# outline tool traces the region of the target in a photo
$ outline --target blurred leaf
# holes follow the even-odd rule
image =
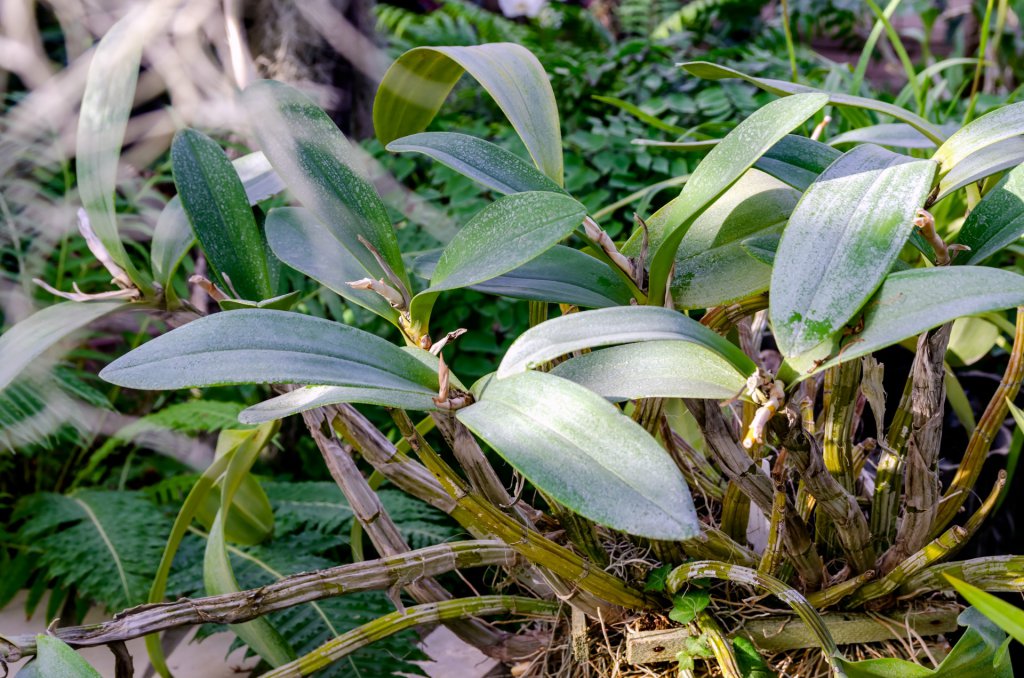
[[[646,431],[601,397],[569,381],[541,372],[527,372],[507,378],[490,380],[477,403],[458,411],[458,418],[536,486],[572,510],[599,523],[635,535],[658,539],[681,540],[700,534],[700,527],[686,483],[672,460]]]
[[[930,188],[936,166],[928,160],[919,161],[870,145],[862,145],[854,148],[830,166],[805,192],[794,210],[783,233],[773,267],[770,311],[776,340],[784,356],[798,355],[830,337],[855,315],[880,284],[912,232],[915,209],[922,206]]]
[[[559,185],[563,184],[562,145],[558,111],[551,85],[542,65],[530,51],[520,45],[509,43],[492,43],[465,47],[418,47],[407,52],[394,62],[382,79],[374,101],[373,120],[378,139],[386,145],[401,137],[424,131],[436,115],[450,92],[464,72],[468,72],[494,99],[519,135],[538,168]]]
[[[424,132],[400,138],[387,144],[387,150],[394,152],[420,152],[485,186],[503,194],[511,194],[530,191],[549,191],[561,193],[565,192],[559,185],[518,156],[494,144],[470,135],[447,132]]]
[[[373,255],[359,239],[363,238],[373,246],[396,275],[408,283],[394,230],[382,200],[366,177],[359,158],[347,140],[327,114],[305,95],[282,83],[264,80],[252,84],[242,93],[242,101],[248,112],[253,130],[262,150],[288,188],[338,242],[336,249],[344,249],[370,273],[369,277],[380,278],[384,273]]]
[[[0,352],[3,356],[0,366],[0,389],[4,389],[27,367],[48,349],[94,321],[104,316],[127,308],[130,303],[114,301],[81,303],[66,301],[42,309],[6,330],[0,337]]]
[[[911,149],[928,148],[934,148],[936,144],[918,130],[906,123],[885,123],[862,128],[857,128],[838,135],[828,140],[830,147],[845,144],[869,143],[881,146]]]

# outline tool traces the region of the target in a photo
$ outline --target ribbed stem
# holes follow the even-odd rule
[[[439,603],[419,605],[385,615],[329,641],[305,656],[263,674],[263,678],[292,678],[309,675],[380,639],[420,625],[441,623],[489,615],[518,614],[551,616],[557,614],[559,605],[551,602],[513,596],[482,596],[475,598],[454,599]]]
[[[992,556],[934,565],[907,579],[901,584],[900,594],[915,597],[931,591],[951,590],[951,586],[943,575],[948,574],[989,592],[1024,592],[1024,556]]]
[[[740,668],[733,650],[731,641],[727,638],[719,624],[706,610],[702,610],[697,617],[697,624],[708,643],[713,653],[724,678],[743,678],[743,674]]]

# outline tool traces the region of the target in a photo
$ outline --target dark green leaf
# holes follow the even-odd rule
[[[438,161],[460,173],[502,194],[510,194],[529,191],[550,191],[564,193],[563,189],[550,178],[516,155],[494,144],[470,135],[446,132],[424,132],[396,139],[387,145],[387,150],[394,152],[420,152]]]
[[[673,605],[672,609],[669,613],[669,618],[680,624],[688,624],[694,620],[698,614],[708,606],[710,602],[710,594],[707,590],[699,589],[693,589],[681,594],[673,597]]]
[[[979,264],[1003,248],[1019,239],[1024,233],[1024,164],[1008,173],[976,206],[967,217],[956,239],[958,243],[970,247],[969,251],[960,252],[954,260],[954,264]]]
[[[178,194],[196,237],[211,266],[219,275],[226,290],[235,290],[242,299],[257,301],[274,296],[263,236],[255,220],[242,183],[225,153],[214,140],[194,130],[184,129],[175,135],[171,148],[171,157]]]
[[[627,285],[607,264],[578,250],[560,245],[556,245],[534,259],[507,273],[470,287],[481,292],[514,298],[575,305],[586,308],[599,308],[612,306],[627,305],[632,295]],[[441,254],[437,251],[417,257],[413,268],[417,274],[429,279]]]

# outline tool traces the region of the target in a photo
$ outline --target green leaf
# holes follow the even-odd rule
[[[769,149],[782,139],[790,131],[807,120],[827,103],[828,98],[821,94],[807,94],[774,101],[764,106],[742,122],[713,149],[708,154],[692,174],[679,196],[657,211],[647,221],[653,254],[650,265],[649,297],[652,303],[661,303],[678,246],[693,221],[731,186]]]
[[[676,340],[628,344],[595,351],[572,358],[557,365],[550,373],[579,384],[604,397],[618,401],[649,397],[727,399],[737,396],[744,387],[748,374],[744,374],[718,353],[699,344]]]
[[[86,81],[76,135],[76,170],[78,191],[92,228],[114,261],[124,268],[134,283],[143,283],[119,238],[114,197],[120,153],[133,104],[143,47],[155,31],[166,25],[167,15],[173,4],[169,2],[140,4],[108,30],[93,52]]]
[[[189,249],[195,241],[195,237],[179,197],[175,195],[165,206],[158,218],[151,245],[151,262],[153,277],[165,290],[171,289],[171,282],[175,271]],[[231,164],[242,183],[251,206],[284,190],[284,186],[262,152],[254,152],[236,159]]]
[[[1013,605],[968,583],[946,574],[945,577],[961,596],[976,609],[997,625],[1001,629],[1020,643],[1024,643],[1024,610]]]
[[[801,195],[783,183],[759,171],[750,170],[693,222],[677,249],[674,275],[671,286],[672,298],[677,308],[707,308],[741,299],[768,290],[772,269],[751,257],[744,249],[743,240],[753,236],[780,233]]]
[[[235,544],[252,545],[262,543],[274,534],[274,518],[269,499],[257,480],[249,473],[243,479],[233,498],[224,529],[227,541]],[[195,518],[209,531],[214,524],[221,504],[221,493],[219,488],[215,487],[205,497]]]
[[[305,95],[282,83],[264,80],[252,84],[242,93],[242,102],[249,114],[252,128],[262,150],[290,191],[308,210],[314,214],[347,251],[378,279],[384,273],[369,250],[358,240],[361,236],[377,250],[388,265],[403,281],[407,280],[395,233],[382,200],[368,180],[352,147],[327,114]]]
[[[437,374],[420,361],[387,341],[361,330],[325,320],[290,312],[253,309],[223,312],[196,320],[152,340],[110,364],[99,375],[106,380],[130,388],[160,390],[244,383],[288,383],[367,387],[422,393],[437,393]]]
[[[680,624],[688,624],[694,620],[700,612],[706,608],[710,603],[710,594],[707,590],[701,589],[693,589],[681,594],[673,597],[673,606],[668,616],[672,620]]]
[[[268,213],[265,225],[268,242],[275,256],[289,266],[315,280],[344,298],[381,316],[397,326],[399,313],[381,296],[370,290],[354,289],[346,283],[369,277],[381,277],[380,268],[368,269],[342,241],[307,209],[298,207],[276,207]]]
[[[436,410],[437,406],[433,401],[434,394],[375,388],[343,387],[332,386],[307,386],[259,403],[244,410],[239,416],[239,422],[253,424],[279,419],[311,409],[341,403],[358,403],[400,408],[408,410],[429,411]]]
[[[227,290],[235,290],[242,299],[259,300],[274,296],[263,236],[256,222],[242,183],[226,154],[214,140],[192,129],[184,129],[177,132],[171,146],[171,157],[176,188],[195,235],[205,255]]]
[[[35,658],[23,669],[16,674],[20,678],[101,678],[101,674],[68,645],[54,636],[39,633],[36,637],[37,654]]]
[[[959,367],[970,366],[988,355],[995,345],[1000,334],[999,327],[981,318],[968,317],[958,319],[954,321],[949,341],[947,353],[947,359],[952,366]]]
[[[660,593],[666,591],[666,584],[667,576],[673,569],[672,565],[666,564],[652,569],[648,574],[644,587],[644,591]]]
[[[389,143],[386,148],[392,152],[420,152],[485,186],[503,194],[511,194],[530,191],[540,191],[565,192],[557,183],[515,154],[487,141],[469,135],[447,132],[424,132],[403,137]]]
[[[497,377],[503,378],[528,370],[560,356],[583,349],[622,344],[668,340],[679,340],[699,345],[721,356],[741,374],[750,375],[757,369],[754,363],[735,345],[696,321],[674,310],[647,306],[628,306],[573,313],[549,320],[528,330],[515,340],[506,353],[497,371]]]
[[[910,125],[936,143],[940,143],[946,138],[941,130],[922,118],[898,106],[873,99],[833,92],[823,92],[814,88],[779,80],[753,77],[729,68],[706,62],[691,62],[680,64],[685,71],[700,78],[715,80],[737,78],[744,80],[763,90],[782,96],[813,92],[828,94],[829,103],[836,106],[870,110],[887,115]]]
[[[506,379],[491,379],[478,402],[457,412],[460,420],[534,484],[570,509],[601,524],[632,534],[656,539],[683,540],[699,535],[700,527],[687,486],[678,469],[658,443],[641,426],[619,412],[617,408],[589,390],[549,374],[529,371]]]
[[[560,245],[556,245],[534,259],[502,275],[469,287],[480,292],[519,299],[576,305],[585,308],[599,308],[629,304],[632,294],[628,287],[618,275],[605,263],[576,249]],[[441,254],[440,250],[417,257],[413,268],[417,274],[429,279]]]
[[[754,163],[754,167],[801,191],[805,190],[841,153],[828,145],[799,135],[787,134]]]
[[[960,252],[954,260],[954,264],[980,264],[1003,248],[1019,239],[1024,233],[1024,165],[1020,165],[1008,173],[975,207],[968,215],[956,239],[958,243],[970,247],[969,251]]]
[[[854,129],[838,135],[828,140],[830,147],[845,144],[870,143],[882,146],[911,149],[932,148],[936,146],[935,142],[927,137],[918,130],[906,123],[885,123]]]
[[[940,176],[944,175],[964,159],[982,149],[999,144],[1024,133],[1024,102],[1008,105],[993,111],[973,121],[948,138],[939,148],[932,158],[940,167]]]
[[[939,267],[904,271],[890,274],[876,294],[864,307],[862,331],[844,339],[841,355],[837,355],[838,336],[793,361],[798,369],[810,370],[815,359],[826,359],[812,371],[819,371],[842,361],[851,360],[894,344],[957,318],[1024,305],[1024,276],[1007,271],[985,267]]]
[[[850,662],[841,657],[836,658],[837,663],[843,668],[848,678],[1014,678],[1009,654],[1006,650],[1006,635],[996,627],[974,608],[968,608],[958,617],[958,622],[967,629],[950,652],[936,669],[932,670],[910,661],[891,658]]]
[[[440,292],[476,285],[509,272],[537,257],[568,236],[582,221],[587,209],[571,197],[558,193],[537,191],[514,194],[504,197],[487,206],[473,217],[444,249],[434,269],[429,288],[415,296],[410,307],[413,321],[427,326],[434,301]]]
[[[465,72],[469,73],[494,99],[516,130],[538,168],[559,185],[563,184],[562,146],[558,112],[552,88],[542,65],[528,49],[514,43],[494,43],[467,47],[419,47],[405,53],[395,61],[385,74],[374,100],[373,120],[378,139],[385,145],[401,137],[424,131],[440,109],[451,90]]]
[[[989,146],[957,163],[939,182],[939,192],[934,202],[938,202],[958,189],[997,173],[1024,163],[1024,138],[1016,137],[1000,141],[998,144]]]
[[[870,145],[860,145],[845,154],[828,168],[805,192],[792,214],[782,236],[773,266],[770,313],[777,343],[785,356],[797,355],[826,340],[852,318],[880,284],[910,235],[916,208],[922,206],[930,188],[936,166],[928,160],[917,160]]]
[[[259,428],[248,430],[223,430],[218,443],[219,452],[226,454],[228,449],[234,450],[224,474],[221,490],[220,507],[209,533],[203,564],[205,589],[208,595],[216,595],[239,592],[240,588],[233,571],[227,549],[225,525],[237,494],[261,450],[269,441],[276,429],[275,424],[265,424]],[[295,655],[290,645],[264,616],[251,621],[232,625],[232,631],[272,666],[279,666],[294,659]]]
[[[99,318],[124,309],[130,305],[126,302],[114,301],[81,303],[68,301],[44,308],[6,330],[0,337],[0,355],[4,356],[0,364],[0,389],[4,389],[27,367],[48,349]]]
[[[956,165],[939,181],[938,192],[934,202],[939,201],[961,188],[1007,169],[1015,167],[1024,162],[1024,139],[1017,137],[1006,139],[995,145],[984,148],[965,158]]]
[[[739,636],[732,639],[735,656],[743,678],[776,678],[777,674],[771,671],[758,650],[748,638]]]

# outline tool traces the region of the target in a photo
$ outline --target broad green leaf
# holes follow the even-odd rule
[[[287,265],[322,284],[344,298],[369,310],[397,325],[398,313],[385,299],[373,291],[354,289],[346,283],[369,277],[381,277],[377,269],[367,269],[362,261],[329,229],[309,210],[299,207],[279,207],[269,210],[265,225],[268,242],[275,256]]]
[[[119,238],[114,198],[120,153],[133,104],[143,47],[151,36],[166,24],[168,12],[176,3],[163,1],[139,5],[110,28],[99,42],[90,61],[76,134],[76,171],[78,191],[92,228],[114,261],[123,267],[136,284],[143,283]]]
[[[826,144],[799,135],[787,134],[754,163],[754,167],[801,191],[805,190],[841,153]]]
[[[956,239],[958,243],[970,247],[969,251],[960,252],[954,260],[954,264],[980,264],[1003,248],[1019,239],[1024,233],[1024,165],[1020,165],[1008,173],[975,207],[970,213],[962,226]]]
[[[577,305],[586,308],[599,308],[629,304],[631,297],[630,289],[614,271],[605,263],[576,249],[560,245],[556,245],[534,259],[507,273],[470,287],[480,292],[520,299]],[[440,250],[417,257],[413,267],[417,274],[429,279],[440,256]]]
[[[284,84],[265,80],[250,85],[242,95],[242,103],[249,114],[252,128],[262,150],[291,193],[316,216],[345,249],[369,271],[375,272],[371,277],[380,278],[383,272],[371,253],[359,240],[361,236],[378,251],[384,260],[403,281],[407,281],[395,233],[382,200],[366,177],[357,154],[327,114],[305,95]]]
[[[708,154],[692,174],[679,196],[657,211],[647,221],[653,254],[649,270],[650,303],[661,303],[678,246],[693,221],[733,184],[768,150],[793,129],[807,120],[827,103],[827,96],[819,94],[808,94],[777,100],[765,105],[742,122],[713,149]]]
[[[67,301],[44,308],[6,330],[0,337],[0,389],[4,389],[27,367],[48,349],[99,318],[130,307],[126,302],[114,301],[82,303]]]
[[[115,361],[104,369],[100,376],[112,383],[131,388],[159,390],[247,383],[287,383],[367,387],[422,393],[435,393],[438,387],[437,374],[420,361],[384,339],[348,326],[296,313],[255,309],[224,312],[201,318],[154,339]]]
[[[226,154],[213,139],[192,129],[183,129],[175,135],[171,148],[171,159],[178,196],[204,253],[226,290],[235,290],[242,299],[257,301],[274,295],[263,236],[256,222],[242,183]]]
[[[55,636],[40,633],[36,637],[36,657],[16,675],[20,678],[101,678],[101,674],[68,645]]]
[[[939,182],[935,203],[963,187],[1024,163],[1024,138],[1014,137],[982,149],[965,158],[954,166]]]
[[[1024,305],[1024,276],[1004,270],[974,266],[968,267],[943,267],[909,270],[890,274],[876,294],[864,307],[862,331],[847,337],[835,337],[799,358],[795,365],[799,370],[819,371],[842,361],[852,360],[894,344],[955,319]],[[815,359],[826,359],[817,366],[812,365]],[[837,355],[841,338],[842,352]]]
[[[153,277],[166,290],[170,289],[173,275],[181,261],[194,242],[195,238],[179,197],[175,195],[165,206],[158,218],[154,231],[151,247],[151,262]],[[253,152],[231,162],[242,183],[251,206],[284,190],[284,186],[262,152]]]
[[[394,152],[417,152],[425,154],[469,178],[502,194],[510,194],[529,191],[542,191],[565,192],[557,183],[515,154],[487,141],[470,135],[448,132],[424,132],[400,138],[387,144],[387,150]]]
[[[440,109],[451,90],[465,72],[469,73],[495,100],[519,135],[538,168],[559,185],[563,184],[562,146],[558,112],[552,88],[542,65],[528,49],[514,43],[493,43],[466,47],[419,47],[405,53],[395,61],[385,74],[376,94],[373,110],[374,127],[379,140],[386,145],[398,138],[424,131]]]
[[[739,348],[703,325],[679,312],[663,308],[647,306],[626,306],[573,313],[549,320],[528,330],[515,340],[506,353],[497,371],[497,377],[504,378],[528,370],[560,356],[582,349],[633,343],[667,340],[680,340],[698,345],[721,356],[741,374],[751,375],[757,367]]]
[[[675,273],[671,287],[672,297],[677,308],[705,308],[730,302],[768,290],[772,268],[751,257],[744,249],[742,241],[752,236],[780,233],[801,194],[779,181],[754,169],[747,173],[695,220],[682,240],[676,252]]]
[[[993,622],[1001,629],[1020,643],[1024,643],[1024,610],[970,584],[947,574],[945,577],[956,590],[967,602]]]
[[[617,401],[636,399],[648,397],[726,399],[734,398],[743,390],[748,375],[741,372],[718,353],[699,344],[676,340],[627,344],[594,351],[570,359],[557,365],[550,373],[579,384],[606,398]]]
[[[434,394],[372,388],[325,386],[306,386],[252,406],[240,413],[239,420],[244,423],[254,424],[283,418],[315,408],[341,403],[355,403],[376,405],[410,410],[427,411],[437,410],[437,406],[433,401]]]
[[[744,80],[763,90],[782,96],[813,92],[828,94],[830,103],[836,106],[870,110],[887,115],[910,125],[936,143],[942,143],[945,137],[941,130],[924,119],[898,106],[873,99],[833,92],[823,92],[814,88],[785,81],[750,76],[730,68],[706,62],[690,62],[680,64],[683,69],[696,77],[715,80],[737,78]]]
[[[693,589],[673,597],[673,606],[669,613],[669,618],[679,624],[688,624],[696,619],[697,615],[710,604],[710,595],[707,590],[699,589]]]
[[[927,148],[934,148],[937,144],[918,130],[906,123],[884,123],[862,128],[854,129],[838,135],[828,140],[829,146],[836,146],[844,144],[869,143],[881,146],[912,149]]]
[[[1013,669],[1008,651],[1006,635],[974,608],[968,608],[958,617],[958,622],[967,628],[950,652],[936,669],[930,669],[910,661],[892,658],[867,660],[852,662],[840,657],[836,659],[848,678],[1013,678]]]
[[[565,194],[536,191],[515,194],[504,197],[487,206],[473,217],[444,249],[434,269],[429,288],[415,296],[411,305],[412,322],[428,326],[432,306],[440,292],[479,284],[509,272],[532,260],[565,238],[582,223],[587,210],[578,202]]]
[[[980,117],[967,125],[951,136],[941,145],[932,158],[940,167],[940,176],[946,174],[959,163],[976,152],[1024,134],[1024,102],[1005,106]]]
[[[700,527],[686,483],[671,458],[644,429],[598,395],[571,382],[545,373],[527,372],[509,378],[491,380],[477,403],[458,411],[458,419],[496,451],[533,484],[575,512],[614,529],[654,539],[683,540],[700,534]]]
[[[690,131],[681,127],[664,122],[657,117],[644,111],[638,106],[620,98],[608,96],[593,95],[592,98],[603,103],[609,104],[618,108],[635,117],[641,121],[651,126],[671,134],[682,135],[687,135]]]
[[[931,186],[936,166],[928,160],[917,160],[870,145],[860,145],[845,154],[828,168],[805,192],[790,217],[777,251],[772,275],[770,312],[776,339],[784,356],[797,355],[825,341],[853,317],[881,283],[912,231],[915,210],[923,205]]]
[[[208,595],[219,595],[241,591],[233,571],[227,549],[225,526],[237,493],[246,478],[261,449],[267,444],[276,430],[276,424],[266,424],[258,428],[249,430],[222,430],[218,444],[219,451],[224,455],[226,447],[234,450],[223,476],[220,497],[220,507],[208,536],[203,566],[205,587]],[[251,621],[232,625],[230,629],[272,666],[279,666],[294,659],[295,653],[289,644],[265,616]]]

